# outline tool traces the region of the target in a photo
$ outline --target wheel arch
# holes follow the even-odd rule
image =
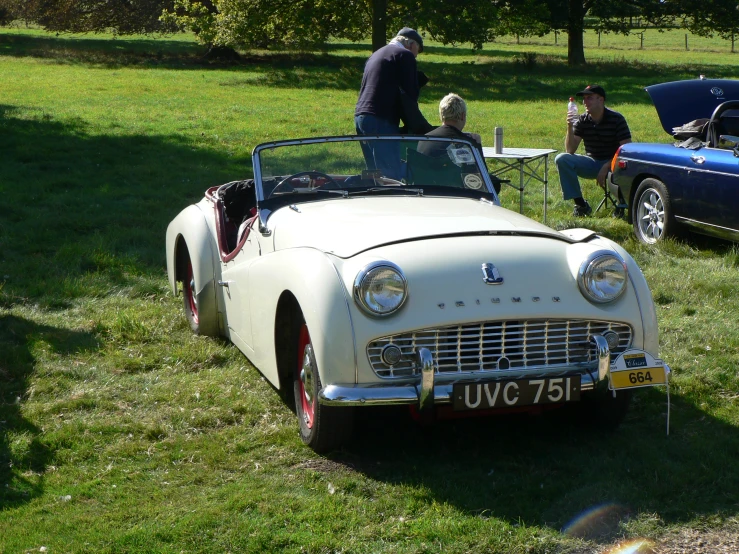
[[[295,321],[302,313],[296,297],[287,289],[281,295],[278,301],[277,306],[274,327],[275,356],[277,368],[278,385],[276,385],[286,402],[291,403],[293,396],[292,381],[298,362],[297,353],[292,346],[297,342]]]
[[[209,336],[219,336],[218,309],[216,294],[216,281],[220,275],[220,271],[214,249],[213,238],[204,215],[198,206],[192,205],[182,211],[167,228],[167,264],[169,285],[175,297],[180,293],[177,283],[185,278],[187,258],[191,260],[196,289],[200,322],[200,333]]]
[[[250,269],[250,303],[252,316],[254,352],[250,358],[263,375],[275,386],[284,389],[291,369],[290,354],[285,355],[284,346],[290,347],[290,341],[295,339],[294,332],[288,332],[295,318],[301,315],[310,331],[321,378],[324,385],[339,382],[354,382],[356,378],[356,363],[355,340],[348,294],[333,263],[325,253],[312,248],[296,248],[272,253],[256,262]]]

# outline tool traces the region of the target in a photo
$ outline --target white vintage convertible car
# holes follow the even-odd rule
[[[575,402],[583,418],[615,427],[625,414],[633,387],[666,383],[666,370],[658,356],[658,329],[652,297],[641,271],[627,252],[617,244],[584,228],[558,232],[500,206],[480,152],[463,140],[399,137],[327,137],[263,143],[253,150],[254,178],[207,189],[203,200],[184,209],[168,226],[166,241],[168,276],[173,292],[183,292],[185,313],[195,334],[228,337],[297,411],[302,440],[317,452],[334,449],[351,437],[354,411],[363,406],[404,404],[425,420],[446,412],[477,414],[525,409],[536,410]],[[375,160],[371,152],[390,151],[390,160]]]

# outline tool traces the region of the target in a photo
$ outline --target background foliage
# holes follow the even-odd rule
[[[45,30],[63,32],[110,32],[123,35],[142,33],[170,33],[182,28],[193,31],[201,43],[210,46],[214,55],[235,57],[235,48],[314,48],[331,39],[358,41],[371,37],[374,50],[379,49],[400,27],[409,26],[424,30],[433,40],[446,44],[471,43],[476,49],[499,36],[542,36],[552,31],[565,30],[568,38],[568,64],[575,65],[585,64],[583,34],[588,19],[590,26],[600,32],[626,34],[648,28],[682,27],[700,35],[727,38],[733,40],[739,25],[739,11],[734,0],[718,0],[706,3],[695,0],[635,0],[628,2],[613,2],[606,0],[407,0],[141,0],[134,2],[95,0],[80,2],[65,0],[0,0],[0,26],[18,20],[41,25]]]

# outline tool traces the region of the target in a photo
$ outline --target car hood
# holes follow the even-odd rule
[[[697,119],[710,118],[716,107],[725,101],[734,100],[739,100],[739,80],[713,79],[695,79],[664,83],[650,86],[645,89],[652,99],[664,130],[671,135],[674,127],[678,127]]]
[[[345,258],[378,246],[435,236],[488,232],[546,235],[569,241],[576,240],[571,236],[566,236],[515,212],[478,200],[453,198],[385,197],[379,198],[358,197],[300,204],[280,209],[271,215],[267,226],[273,233],[275,250],[300,247],[312,247]]]

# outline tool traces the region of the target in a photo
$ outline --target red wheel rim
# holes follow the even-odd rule
[[[183,284],[184,288],[184,293],[195,325],[199,323],[198,311],[194,290],[194,276],[191,262],[188,260],[187,274]]]
[[[298,346],[298,380],[302,411],[304,422],[307,428],[311,429],[313,425],[315,414],[315,405],[316,397],[309,398],[306,394],[306,390],[303,377],[303,371],[307,369],[312,372],[316,368],[306,368],[306,356],[310,355],[307,348],[310,344],[310,337],[307,326],[303,324],[300,331]],[[314,391],[311,390],[307,392],[312,395]],[[309,382],[312,384],[312,378]]]

